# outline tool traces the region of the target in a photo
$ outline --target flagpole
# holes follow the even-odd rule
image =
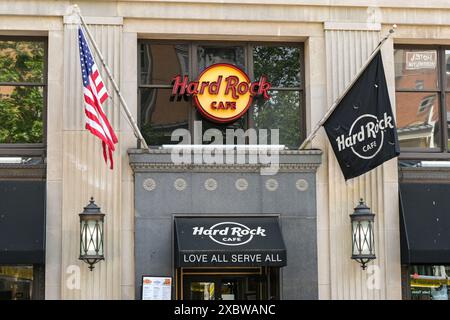
[[[385,37],[381,40],[377,46],[373,51],[364,65],[360,69],[349,85],[345,88],[344,92],[338,97],[322,118],[317,124],[298,149],[300,150],[304,149],[308,144],[310,142],[313,140],[321,126],[323,125],[351,88],[373,59],[380,50],[384,42],[389,38],[392,33],[394,33],[398,25],[394,24]]]
[[[74,11],[78,16],[97,54],[101,61],[102,65],[103,65],[108,76],[111,81],[116,92],[120,100],[120,104],[121,104],[124,110],[128,120],[133,130],[136,137],[145,149],[149,149],[149,148],[138,127],[136,122],[133,117],[123,96],[109,68],[94,39],[81,14],[79,7],[75,4],[73,7]]]

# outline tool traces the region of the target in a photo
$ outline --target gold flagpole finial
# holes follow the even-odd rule
[[[75,3],[72,7],[72,12],[76,14],[80,14],[80,9],[78,5],[76,4]]]
[[[394,33],[396,28],[397,28],[397,24],[393,24],[391,29],[389,31],[390,34]]]

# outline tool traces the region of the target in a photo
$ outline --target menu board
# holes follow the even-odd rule
[[[161,277],[143,276],[142,281],[142,300],[171,300],[172,277]]]

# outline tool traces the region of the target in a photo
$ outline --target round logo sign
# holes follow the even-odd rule
[[[252,101],[253,97],[250,93],[250,80],[246,74],[238,68],[230,64],[214,64],[204,70],[200,75],[198,80],[200,84],[210,84],[212,90],[206,90],[194,96],[195,101],[199,111],[205,116],[210,119],[217,122],[231,122],[243,116],[250,106]],[[214,87],[215,83],[218,86],[216,91]]]
[[[187,76],[182,77],[179,75],[173,78],[172,96],[183,95],[192,96],[199,111],[203,116],[217,123],[227,123],[232,122],[243,116],[251,105],[254,96],[261,95],[265,100],[270,98],[268,92],[271,86],[266,76],[261,76],[259,80],[252,82],[244,71],[234,65],[223,63],[218,63],[208,67],[199,75],[198,80],[189,82]]]

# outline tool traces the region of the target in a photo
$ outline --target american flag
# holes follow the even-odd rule
[[[79,39],[80,61],[83,81],[84,109],[86,117],[86,121],[85,128],[102,141],[103,155],[106,164],[109,156],[110,164],[110,169],[113,169],[113,160],[112,153],[115,149],[115,145],[118,141],[118,140],[102,108],[102,103],[109,97],[96,64],[94,60],[81,27],[79,27],[78,30]]]

